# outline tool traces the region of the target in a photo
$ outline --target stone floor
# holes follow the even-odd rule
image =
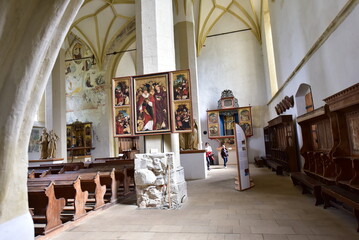
[[[234,165],[226,169],[214,166],[209,173],[209,177],[205,180],[198,180],[188,181],[188,200],[180,210],[138,210],[134,204],[119,204],[100,212],[94,216],[89,217],[72,228],[57,235],[53,240],[84,240],[123,240],[132,239],[141,240],[154,239],[158,240],[165,239],[192,239],[197,240],[208,239],[283,240],[344,240],[359,239],[359,233],[356,233],[356,221],[353,215],[347,213],[342,210],[331,208],[324,210],[322,206],[314,207],[314,198],[310,195],[302,195],[300,189],[293,186],[288,176],[279,176],[265,168],[257,168],[251,166],[251,177],[255,184],[254,188],[241,192],[234,190],[234,178],[237,172]]]

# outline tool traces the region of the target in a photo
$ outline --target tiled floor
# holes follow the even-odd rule
[[[314,198],[309,195],[302,195],[300,189],[293,186],[288,176],[279,176],[265,168],[256,168],[251,165],[251,177],[255,184],[254,188],[241,192],[234,190],[234,178],[236,174],[236,169],[233,165],[227,169],[214,166],[209,173],[209,179],[188,181],[188,199],[185,205],[179,210],[138,210],[135,205],[119,204],[86,219],[74,227],[57,235],[53,240],[104,240],[121,240],[134,239],[139,240],[154,239],[158,240],[165,239],[193,239],[197,240],[206,239],[210,240],[214,239],[277,240],[345,240],[359,239],[359,233],[356,233],[356,221],[353,215],[334,208],[324,210],[322,206],[314,206]]]

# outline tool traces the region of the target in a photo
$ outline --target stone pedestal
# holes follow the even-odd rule
[[[181,151],[181,163],[185,171],[184,170],[186,180],[199,179],[203,179],[207,178],[207,171],[205,150],[187,150],[185,151]]]
[[[140,208],[175,209],[179,208],[187,197],[187,186],[184,177],[184,171],[183,167],[174,165],[174,153],[170,153],[142,154],[136,154],[135,163],[135,178],[137,199],[137,203]]]

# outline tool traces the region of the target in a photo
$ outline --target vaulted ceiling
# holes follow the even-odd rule
[[[74,22],[69,30],[79,37],[90,47],[94,54],[97,61],[101,64],[112,42],[120,33],[135,17],[135,0],[86,0],[78,13]]]
[[[252,32],[259,42],[261,42],[261,32],[260,28],[261,18],[260,20],[261,15],[263,0],[201,0],[199,4],[198,10],[197,29],[197,52],[199,53],[201,49],[204,44],[207,37],[211,30],[214,26],[221,18],[225,14],[229,14],[233,16],[240,22],[244,24]]]
[[[103,61],[112,43],[116,38],[135,18],[135,0],[85,0],[71,27],[70,32],[76,35],[84,41],[91,49],[94,54],[97,61],[101,64]],[[229,14],[233,16],[240,22],[249,28],[259,42],[261,41],[260,20],[263,0],[173,0],[174,8],[180,4],[184,4],[186,10],[188,4],[194,4],[196,31],[197,29],[197,52],[199,53],[207,37],[211,30],[224,14]],[[124,50],[120,48],[118,51]]]

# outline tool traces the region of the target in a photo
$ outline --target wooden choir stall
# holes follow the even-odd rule
[[[296,185],[301,185],[303,189],[303,193],[312,192],[316,199],[316,205],[324,203],[324,208],[332,206],[340,207],[354,213],[358,223],[357,231],[359,231],[359,83],[324,99],[326,105],[313,111],[298,117],[297,120],[302,129],[303,145],[300,152],[304,159],[303,172],[296,172],[291,174],[292,181]]]

